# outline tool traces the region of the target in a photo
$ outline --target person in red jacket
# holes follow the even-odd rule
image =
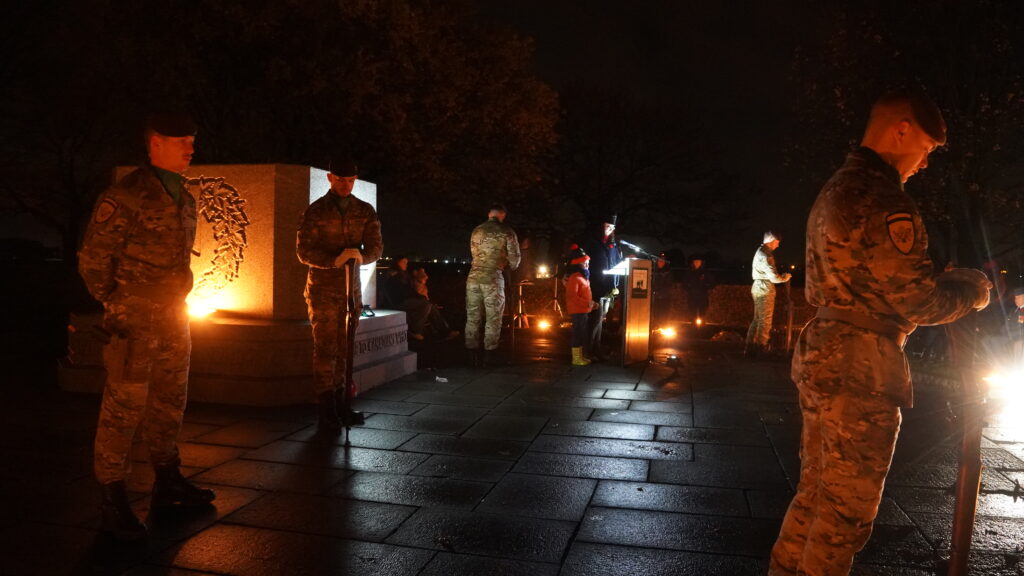
[[[573,325],[571,341],[572,351],[572,364],[578,366],[590,365],[590,360],[584,357],[583,349],[588,339],[588,315],[594,307],[589,277],[589,265],[590,257],[578,245],[573,244],[570,249],[564,280],[566,305],[567,310],[571,317]]]

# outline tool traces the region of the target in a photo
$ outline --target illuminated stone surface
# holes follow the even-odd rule
[[[219,494],[213,508],[193,513],[149,516],[149,488],[154,478],[143,446],[133,451],[134,466],[128,482],[133,507],[151,524],[154,537],[147,547],[119,549],[97,534],[99,494],[91,477],[91,443],[99,398],[24,384],[0,409],[8,430],[0,439],[10,465],[0,477],[2,572],[16,574],[125,573],[133,575],[190,573],[448,575],[464,574],[757,576],[766,573],[768,553],[796,482],[799,425],[795,391],[783,363],[742,361],[738,345],[698,344],[700,355],[688,356],[676,377],[660,365],[629,368],[600,365],[581,371],[568,366],[568,337],[547,346],[559,355],[489,370],[450,366],[405,376],[365,392],[355,403],[368,414],[367,425],[351,430],[352,447],[315,434],[315,411],[308,405],[263,407],[190,403],[182,436],[183,473]],[[944,418],[944,390],[918,385],[916,409],[904,411],[903,430],[871,541],[855,561],[852,576],[939,576],[936,561],[948,555],[958,442]],[[983,483],[970,561],[972,574],[1019,575],[1024,537],[1024,499],[1013,497],[1014,480],[1024,482],[1023,445],[1003,427],[986,431]],[[681,416],[672,410],[691,405],[700,423],[607,422],[608,410],[572,406],[574,398],[664,403],[664,411],[616,410],[631,420]],[[654,448],[676,448],[688,459],[661,459]]]

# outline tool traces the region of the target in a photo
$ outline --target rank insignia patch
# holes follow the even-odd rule
[[[906,212],[897,212],[887,216],[886,220],[889,236],[895,247],[903,254],[909,254],[914,246],[915,236],[914,222],[910,213]]]
[[[109,198],[102,201],[97,208],[94,217],[95,222],[102,223],[110,219],[115,212],[118,206],[117,202]]]

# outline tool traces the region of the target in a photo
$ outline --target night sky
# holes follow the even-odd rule
[[[762,193],[748,198],[755,217],[736,226],[747,229],[725,244],[692,246],[688,250],[717,250],[727,257],[746,261],[760,242],[760,230],[774,228],[795,241],[779,250],[780,258],[796,261],[802,260],[802,230],[809,206],[793,206],[787,202],[789,186],[780,172],[782,138],[791,125],[787,76],[798,30],[790,9],[793,2],[613,2],[545,2],[541,0],[510,0],[492,3],[488,13],[534,39],[537,74],[557,90],[579,82],[645,102],[668,102],[664,110],[699,119],[704,123],[696,130],[716,153],[720,164],[748,186]],[[625,226],[618,231],[623,238],[640,232]]]

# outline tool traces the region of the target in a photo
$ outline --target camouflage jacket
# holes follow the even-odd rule
[[[374,209],[371,205],[351,195],[344,201],[335,193],[329,192],[308,206],[297,231],[296,250],[298,259],[309,268],[306,285],[332,289],[342,289],[344,282],[344,270],[335,266],[335,260],[345,248],[359,249],[364,264],[372,263],[380,258],[383,248],[380,222]]]
[[[756,289],[765,292],[773,289],[772,285],[785,282],[786,278],[777,272],[773,251],[766,245],[762,244],[755,253],[752,262],[752,268],[751,275]]]
[[[513,271],[520,265],[521,255],[516,233],[511,228],[493,217],[487,221],[477,226],[472,232],[470,245],[472,257],[472,262],[468,280],[476,282],[487,282],[494,281],[496,277],[506,267]]]
[[[895,330],[910,334],[918,324],[932,325],[954,321],[971,311],[987,289],[982,272],[960,268],[938,274],[927,252],[927,236],[915,203],[903,190],[898,172],[867,147],[850,152],[844,165],[825,184],[812,208],[807,225],[806,269],[806,298],[812,306],[840,309],[868,316]],[[894,338],[836,320],[812,319],[800,335],[791,374],[800,386],[810,386],[827,393],[879,394],[902,406],[912,406],[912,389],[908,367],[901,348]]]
[[[190,194],[183,194],[179,205],[164,187],[151,166],[141,166],[99,195],[79,253],[79,271],[93,297],[105,303],[122,295],[134,295],[153,300],[170,302],[184,299],[193,286],[190,259],[196,233],[196,202]]]

